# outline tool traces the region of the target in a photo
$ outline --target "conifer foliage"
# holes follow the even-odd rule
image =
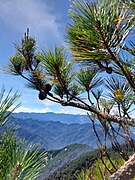
[[[9,119],[8,118],[11,113],[20,105],[18,103],[18,105],[14,107],[13,105],[20,95],[17,92],[13,95],[11,95],[11,89],[7,95],[5,95],[5,89],[2,89],[0,93],[0,179],[3,180],[32,180],[36,179],[40,176],[45,165],[46,152],[45,151],[41,152],[39,145],[33,145],[26,146],[24,140],[18,138],[15,132],[17,127],[12,124],[13,123],[8,123]]]

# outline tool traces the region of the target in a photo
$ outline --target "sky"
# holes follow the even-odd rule
[[[35,37],[38,43],[38,49],[43,49],[47,45],[53,48],[55,44],[66,45],[65,33],[66,29],[66,23],[70,22],[68,10],[69,10],[71,3],[69,0],[9,0],[0,0],[0,38],[1,36],[0,45],[0,88],[5,87],[7,93],[13,87],[13,93],[17,91],[22,95],[19,99],[17,103],[21,102],[21,107],[16,110],[16,112],[39,112],[43,113],[48,112],[63,113],[78,114],[82,114],[85,112],[76,108],[64,107],[55,103],[45,100],[41,102],[38,98],[38,92],[31,89],[27,89],[25,86],[26,82],[18,76],[12,76],[4,73],[3,69],[6,69],[9,59],[15,52],[14,43],[19,43],[25,32],[28,27],[30,30],[30,36]]]

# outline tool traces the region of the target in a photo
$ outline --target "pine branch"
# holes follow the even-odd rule
[[[104,111],[99,110],[94,106],[89,106],[89,105],[85,103],[85,104],[73,102],[69,102],[54,96],[50,93],[48,95],[58,101],[61,105],[65,106],[69,106],[74,107],[85,110],[89,112],[95,113],[98,116],[104,119],[109,122],[114,122],[120,124],[125,124],[125,125],[127,124],[134,127],[135,125],[135,119],[133,118],[130,119],[125,117],[120,117],[115,115],[111,115],[103,112]]]

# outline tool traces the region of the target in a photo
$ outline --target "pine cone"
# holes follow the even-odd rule
[[[38,95],[39,99],[42,100],[46,99],[47,96],[46,93],[44,93],[40,91],[40,93]]]

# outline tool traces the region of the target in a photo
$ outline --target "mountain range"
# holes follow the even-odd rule
[[[58,121],[44,121],[34,120],[30,118],[28,119],[23,119],[12,117],[10,117],[10,122],[14,123],[14,124],[19,126],[17,133],[19,137],[24,138],[27,142],[28,143],[33,143],[31,144],[37,143],[41,144],[42,148],[46,149],[47,150],[53,150],[60,149],[68,145],[76,143],[81,144],[85,144],[92,147],[92,148],[96,148],[97,146],[97,139],[94,132],[91,124],[89,123],[82,124],[74,123],[70,124],[62,123]],[[101,126],[97,124],[96,127],[98,130],[99,135],[103,140],[103,134],[104,134],[103,130]]]
[[[90,123],[85,123],[81,121],[81,120],[86,118],[87,117],[82,115],[78,115],[47,113],[42,114],[40,113],[14,113],[10,118],[10,122],[14,122],[14,124],[19,126],[19,128],[17,131],[18,136],[25,139],[28,144],[30,143],[34,144],[37,143],[41,144],[41,147],[47,150],[55,150],[63,148],[66,146],[77,143],[80,144],[84,144],[89,146],[93,148],[97,148],[98,141],[94,131],[92,125],[91,121],[87,121]],[[96,123],[95,128],[101,141],[102,143],[104,139],[104,132],[103,128],[100,124]],[[123,139],[119,136],[119,142],[123,144]],[[133,132],[131,132],[131,138],[132,136],[135,140],[135,136]],[[116,125],[115,128],[119,128]],[[77,121],[79,123],[74,123]],[[109,143],[109,141],[106,142]],[[64,122],[69,122],[67,123]]]
[[[70,124],[73,123],[77,123],[82,124],[87,123],[91,123],[88,117],[89,116],[83,115],[78,115],[80,114],[76,115],[70,114],[54,113],[50,112],[44,113],[29,113],[22,112],[18,113],[13,113],[12,116],[16,118],[25,119],[26,119],[30,118],[34,120],[45,121],[56,121],[54,122],[58,121],[62,123]]]

